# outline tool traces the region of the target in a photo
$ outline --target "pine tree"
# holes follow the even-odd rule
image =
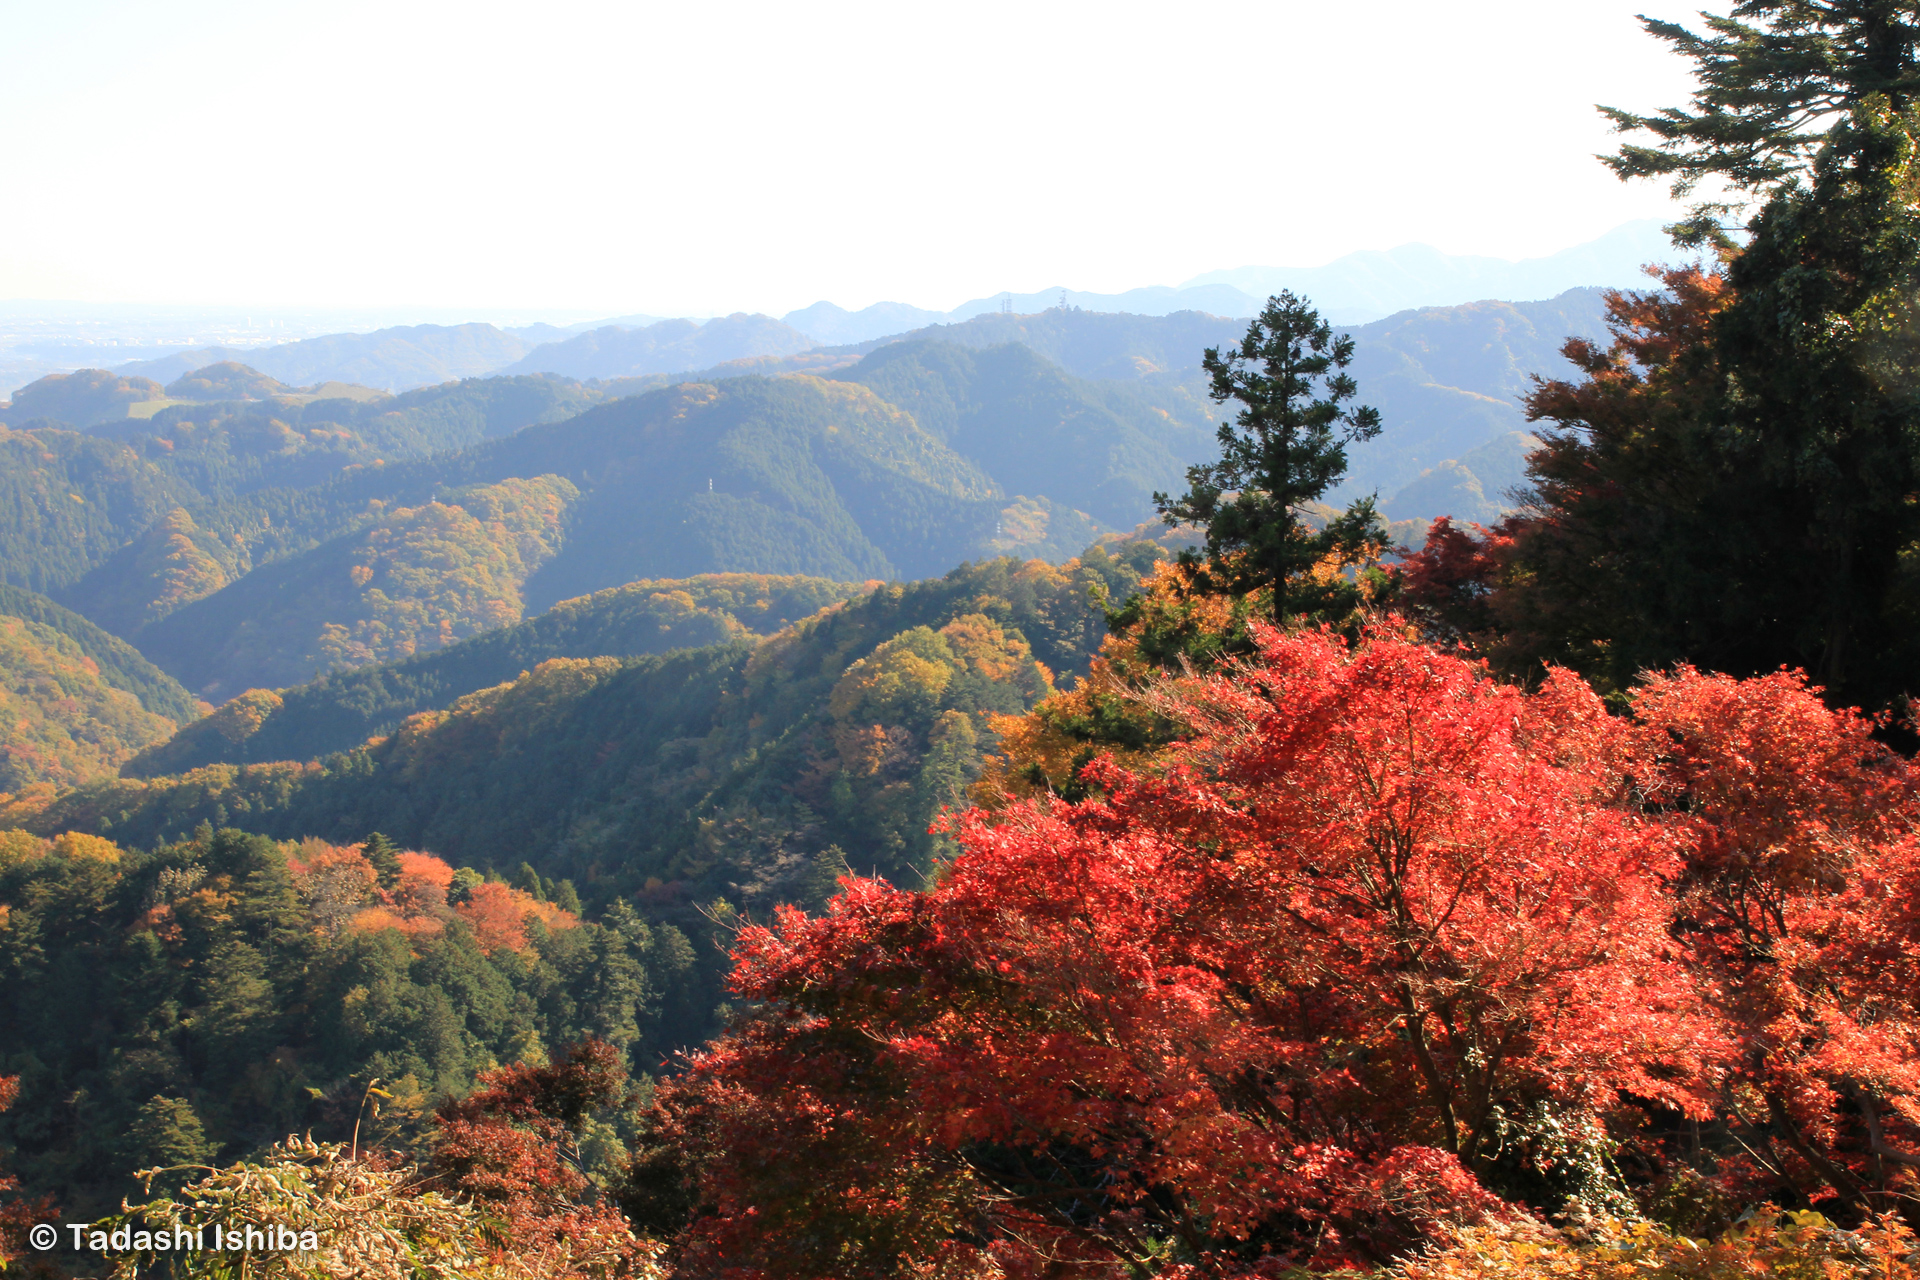
[[[368,835],[363,843],[363,854],[376,871],[379,885],[383,889],[391,889],[398,883],[400,875],[399,849],[388,837],[377,831]]]
[[[535,869],[527,861],[522,861],[519,866],[511,883],[512,887],[526,892],[537,901],[548,901],[547,887]]]
[[[1618,131],[1652,133],[1655,145],[1627,144],[1605,161],[1621,179],[1670,178],[1677,199],[1694,194],[1702,181],[1723,183],[1727,195],[1770,197],[1782,190],[1812,183],[1820,156],[1847,121],[1876,97],[1895,116],[1906,113],[1920,87],[1915,48],[1920,35],[1920,6],[1898,0],[1743,0],[1726,16],[1704,15],[1708,34],[1698,34],[1678,24],[1642,16],[1645,29],[1696,64],[1697,86],[1690,109],[1668,108],[1649,116],[1601,106]],[[1732,202],[1703,201],[1682,229],[1685,243],[1726,242],[1716,219],[1734,211]]]
[[[208,1140],[201,1120],[191,1103],[183,1099],[155,1096],[142,1105],[127,1132],[123,1153],[130,1169],[157,1168],[172,1170],[208,1165],[216,1153],[216,1145]],[[183,1182],[190,1179],[190,1174],[162,1181]]]
[[[1156,492],[1154,503],[1168,525],[1189,522],[1206,528],[1206,563],[1183,553],[1199,591],[1240,596],[1270,589],[1273,620],[1338,608],[1347,584],[1304,582],[1307,571],[1337,555],[1344,563],[1364,559],[1385,540],[1371,498],[1361,499],[1317,533],[1301,518],[1301,505],[1318,499],[1345,475],[1347,444],[1371,440],[1381,431],[1378,411],[1366,406],[1343,407],[1358,391],[1346,369],[1354,355],[1354,339],[1335,333],[1308,302],[1285,291],[1270,299],[1237,348],[1207,348],[1203,360],[1215,402],[1236,401],[1242,406],[1235,423],[1219,427],[1220,462],[1188,468],[1188,493],[1176,501]]]

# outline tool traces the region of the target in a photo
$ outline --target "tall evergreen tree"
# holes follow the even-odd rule
[[[1219,427],[1220,461],[1188,468],[1188,492],[1177,501],[1157,492],[1153,501],[1168,524],[1191,522],[1206,529],[1205,564],[1188,552],[1184,557],[1199,591],[1241,596],[1270,589],[1273,620],[1334,607],[1345,583],[1305,582],[1306,572],[1336,554],[1344,561],[1359,560],[1384,540],[1372,498],[1361,499],[1317,533],[1301,518],[1301,505],[1318,499],[1345,475],[1347,444],[1373,439],[1381,429],[1377,409],[1347,405],[1358,389],[1346,370],[1354,355],[1354,339],[1338,335],[1307,301],[1286,291],[1270,299],[1237,348],[1207,348],[1203,362],[1215,402],[1236,401],[1242,406],[1235,422]]]
[[[399,849],[388,837],[377,831],[368,835],[363,843],[363,852],[368,862],[375,870],[380,888],[391,889],[398,883],[400,874]]]
[[[1674,233],[1682,244],[1715,246],[1726,261],[1726,290],[1688,358],[1664,351],[1664,367],[1691,370],[1685,404],[1655,395],[1638,423],[1604,424],[1556,383],[1534,408],[1564,427],[1535,465],[1544,522],[1589,527],[1603,514],[1619,529],[1660,527],[1656,537],[1609,534],[1609,575],[1627,590],[1597,636],[1559,637],[1557,648],[1635,649],[1637,665],[1688,660],[1742,673],[1789,665],[1807,668],[1838,700],[1884,706],[1908,690],[1920,576],[1920,362],[1913,296],[1920,269],[1920,184],[1915,183],[1920,6],[1888,0],[1747,0],[1701,33],[1646,19],[1648,30],[1694,62],[1698,87],[1689,106],[1643,115],[1602,107],[1620,129],[1652,133],[1653,145],[1630,143],[1607,161],[1622,178],[1670,178],[1678,194],[1710,195]],[[1601,392],[1635,370],[1630,343],[1588,365],[1593,406],[1614,417],[1620,401]],[[1529,573],[1530,540],[1522,535],[1518,555]],[[1532,539],[1532,551],[1567,539]],[[1725,220],[1745,210],[1744,229]]]

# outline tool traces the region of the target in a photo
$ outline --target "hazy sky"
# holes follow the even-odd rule
[[[1309,266],[1353,250],[1422,241],[1456,252],[1515,258],[1547,253],[1672,208],[1658,187],[1620,184],[1591,157],[1614,144],[1593,103],[1648,109],[1684,101],[1687,70],[1633,21],[1635,10],[1686,20],[1695,6],[1650,0],[1502,0],[1126,4],[991,0],[801,4],[356,0],[0,0],[0,297],[297,306],[580,307],[582,314],[783,311],[826,298],[854,308],[883,298],[942,308],[1002,289],[1120,290],[1248,263]]]

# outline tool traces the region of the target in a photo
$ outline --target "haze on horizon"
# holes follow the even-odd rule
[[[570,3],[541,8],[341,0],[327,6],[196,0],[163,8],[120,0],[0,1],[10,75],[0,83],[0,143],[14,191],[0,206],[0,299],[320,307],[579,308],[583,314],[781,312],[826,299],[852,309],[885,299],[944,309],[998,288],[1118,291],[1248,264],[1302,266],[1418,240],[1449,252],[1516,260],[1550,254],[1632,220],[1677,212],[1659,187],[1621,184],[1592,157],[1616,145],[1593,103],[1647,110],[1685,99],[1686,69],[1640,29],[1635,11],[1690,22],[1694,5],[1606,0],[1567,6],[1500,0],[1445,7],[1395,0],[1360,14],[1292,1],[1216,6],[1042,4],[773,6]]]

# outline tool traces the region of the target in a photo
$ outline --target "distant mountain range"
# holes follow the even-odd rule
[[[769,316],[598,328],[532,349],[521,360],[563,352],[585,378],[540,371],[454,380],[397,394],[336,381],[297,385],[238,361],[219,361],[160,381],[99,370],[49,377],[20,390],[0,418],[0,579],[17,589],[0,603],[0,693],[12,689],[0,791],[100,776],[123,764],[137,772],[337,749],[546,661],[596,661],[738,638],[864,581],[926,579],[1007,556],[1064,563],[1098,541],[1158,534],[1151,494],[1181,489],[1187,467],[1209,459],[1224,408],[1210,401],[1200,353],[1241,336],[1245,320],[1189,311],[1154,317],[1054,307],[1029,315],[990,312],[860,343],[821,347]],[[1355,450],[1335,503],[1375,491],[1398,539],[1414,542],[1434,515],[1489,522],[1509,506],[1535,444],[1519,404],[1533,377],[1573,373],[1557,350],[1569,336],[1602,336],[1603,291],[1587,287],[1539,302],[1484,302],[1407,311],[1351,329],[1361,398],[1382,410],[1382,437]],[[347,335],[305,363],[283,362],[287,378],[313,378],[393,340],[407,359],[456,358],[508,334],[420,326],[388,335]],[[196,698],[233,704],[176,740]],[[605,592],[589,627],[564,602]],[[87,709],[80,736],[56,731],[68,704]],[[277,711],[269,693],[322,681]],[[670,371],[676,363],[744,352],[696,372]]]
[[[115,373],[169,382],[206,365],[226,361],[239,362],[290,385],[337,381],[396,391],[495,373],[522,357],[536,344],[488,324],[478,322],[454,326],[426,325],[396,327],[365,334],[336,334],[262,348],[210,348],[116,366]]]
[[[851,346],[1000,312],[1027,315],[1064,308],[1157,317],[1189,311],[1230,318],[1252,316],[1270,293],[1287,288],[1304,295],[1335,323],[1361,325],[1402,311],[1496,299],[1525,301],[1551,298],[1575,287],[1638,287],[1643,264],[1676,257],[1656,221],[1627,224],[1587,244],[1522,262],[1448,254],[1420,244],[1356,253],[1318,267],[1247,266],[1206,273],[1179,284],[1105,293],[1060,288],[984,295],[945,312],[885,301],[852,312],[825,300],[777,318],[740,313],[703,322],[637,314],[565,325],[422,324],[323,336],[266,347],[118,347],[38,340],[0,350],[0,391],[100,360],[118,375],[171,383],[186,374],[222,361],[236,361],[290,386],[336,381],[395,391],[504,372],[556,373],[579,378],[673,375],[740,360]]]
[[[769,355],[782,356],[807,351],[818,345],[812,338],[771,317],[741,313],[697,324],[685,319],[662,320],[636,329],[609,324],[570,338],[544,344],[504,370],[508,373],[546,373],[583,379],[627,377],[701,369],[738,359]]]
[[[781,317],[785,323],[825,344],[861,343],[916,327],[961,321],[1004,310],[1026,315],[1058,307],[1157,316],[1192,310],[1230,318],[1256,315],[1268,296],[1286,289],[1308,297],[1325,316],[1342,325],[1365,323],[1403,310],[1455,305],[1488,299],[1543,300],[1579,287],[1637,287],[1646,283],[1641,268],[1651,262],[1672,260],[1677,254],[1656,219],[1626,224],[1593,241],[1548,256],[1518,261],[1447,254],[1424,244],[1353,253],[1319,267],[1243,267],[1206,273],[1178,285],[1138,288],[1118,293],[1096,293],[1057,286],[1032,292],[1008,292],[973,299],[943,314],[888,301],[852,313],[825,301]]]

